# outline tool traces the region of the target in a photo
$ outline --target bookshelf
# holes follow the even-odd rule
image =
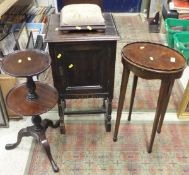
[[[175,10],[177,11],[179,15],[178,16],[179,19],[189,19],[189,1],[187,0],[172,0],[169,4],[170,9]]]
[[[0,0],[0,17],[9,9],[19,0]]]

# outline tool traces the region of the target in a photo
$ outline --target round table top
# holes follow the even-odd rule
[[[180,53],[175,50],[163,45],[155,43],[145,42],[135,42],[125,46],[122,50],[122,55],[123,59],[129,60],[132,64],[132,61],[134,64],[145,68],[163,71],[170,71],[182,69],[186,67],[186,63],[185,59]]]
[[[27,99],[28,90],[25,83],[13,88],[8,94],[6,100],[7,106],[13,111],[19,115],[28,116],[39,115],[44,113],[48,111],[54,107],[57,102],[58,98],[58,94],[55,88],[52,87],[46,84],[38,82],[34,82],[36,83],[36,91],[35,91],[39,98],[32,100]]]
[[[49,55],[42,51],[35,49],[37,50],[31,49],[26,50],[16,51],[8,55],[3,59],[2,64],[2,68],[4,72],[12,76],[19,77],[24,77],[36,75],[44,71],[50,66],[51,60]]]

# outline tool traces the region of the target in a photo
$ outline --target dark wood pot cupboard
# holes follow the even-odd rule
[[[45,40],[48,42],[50,55],[52,59],[52,70],[54,85],[57,89],[59,94],[59,98],[58,103],[61,129],[61,133],[65,133],[64,118],[64,114],[90,114],[105,113],[105,121],[106,131],[111,131],[111,120],[112,104],[114,84],[114,72],[115,68],[116,48],[117,41],[119,37],[114,21],[110,13],[105,13],[104,16],[106,23],[106,27],[105,32],[92,31],[74,32],[70,32],[66,33],[58,30],[60,17],[56,14],[51,16],[47,31]],[[99,110],[75,111],[69,111],[65,110],[66,106],[66,99],[93,98],[102,98],[104,102],[102,106]]]

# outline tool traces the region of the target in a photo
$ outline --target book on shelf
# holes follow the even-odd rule
[[[3,57],[4,56],[14,51],[16,43],[15,33],[20,30],[22,23],[25,22],[27,23],[26,26],[30,34],[32,32],[33,37],[35,42],[38,35],[42,35],[46,29],[46,24],[48,21],[48,16],[53,13],[54,13],[55,9],[51,4],[47,6],[38,6],[35,4],[29,2],[32,0],[26,0],[28,1],[22,0],[0,0],[0,16],[1,14],[1,9],[4,10],[3,8],[6,8],[6,13],[2,13],[2,15],[0,19],[0,58],[2,53]],[[5,5],[6,4],[7,5],[14,4],[7,9]],[[18,5],[17,1],[18,2],[25,2],[27,3],[22,3]],[[24,42],[26,38],[22,37],[21,38]]]
[[[178,18],[181,19],[187,19],[188,21],[189,17],[189,13],[179,13],[179,14]]]
[[[48,21],[46,20],[47,16],[48,16],[53,13],[54,13],[55,10],[54,7],[50,6],[46,7],[41,6],[37,7],[32,7],[32,8],[27,14],[28,17],[27,22],[30,23],[30,22],[33,23],[45,23]]]
[[[0,17],[7,11],[8,11],[11,6],[15,4],[18,0],[1,0],[0,3]]]
[[[25,21],[27,22],[36,23],[46,23],[47,21],[47,17],[52,13],[54,13],[55,9],[52,5],[46,6],[36,6],[32,4],[25,4],[27,5],[12,6],[5,14],[1,16],[1,22],[16,23],[21,23]]]
[[[188,13],[189,11],[189,1],[181,0],[172,0],[169,4],[170,10],[177,10],[179,14],[180,13]]]
[[[184,0],[172,0],[172,3],[175,9],[189,9],[189,2]]]

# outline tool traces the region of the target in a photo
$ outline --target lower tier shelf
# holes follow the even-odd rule
[[[58,94],[55,88],[43,83],[39,82],[35,82],[36,86],[36,90],[35,91],[38,97],[36,98],[38,99],[31,100],[27,98],[28,92],[28,90],[25,83],[13,88],[8,94],[6,99],[7,105],[10,109],[11,110],[18,114],[18,115],[29,116],[39,115],[44,113],[48,111],[54,107],[57,102],[58,98]]]

